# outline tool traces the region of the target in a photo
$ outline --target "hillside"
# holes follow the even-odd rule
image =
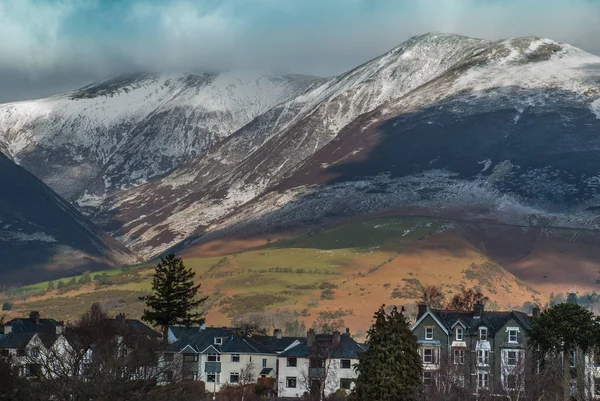
[[[81,273],[86,270],[99,270],[134,262],[136,258],[127,249],[94,226],[91,222],[38,179],[14,163],[0,152],[0,187],[2,191],[0,198],[0,286],[30,283],[46,279]]]
[[[462,286],[478,286],[493,300],[489,307],[510,308],[519,307],[525,302],[545,302],[546,294],[541,294],[488,257],[466,239],[455,222],[445,220],[406,216],[392,217],[387,216],[319,228],[303,233],[282,233],[272,238],[260,237],[223,242],[217,241],[186,250],[182,255],[187,265],[193,268],[205,294],[210,295],[208,322],[214,325],[230,324],[230,319],[254,312],[272,311],[279,309],[297,312],[298,318],[310,325],[322,312],[342,310],[344,322],[355,331],[366,329],[375,311],[382,303],[412,306],[422,286],[440,283],[449,297]],[[109,271],[115,285],[96,287],[88,285],[62,293],[46,292],[47,283],[29,287],[21,291],[43,291],[23,301],[15,301],[13,313],[24,313],[31,308],[41,310],[45,315],[55,314],[67,319],[73,318],[95,300],[105,303],[112,313],[125,312],[133,316],[141,315],[142,306],[136,297],[149,290],[151,269],[143,267],[139,270]],[[28,292],[13,294],[13,299],[22,299]]]

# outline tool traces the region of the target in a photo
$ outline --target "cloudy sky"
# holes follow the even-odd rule
[[[207,71],[253,68],[267,71],[327,75],[338,74],[386,51],[412,36],[432,31],[457,33],[491,39],[529,35],[542,36],[569,43],[600,55],[600,0],[168,0],[0,0],[0,102],[37,97],[75,88],[96,80],[131,71]]]

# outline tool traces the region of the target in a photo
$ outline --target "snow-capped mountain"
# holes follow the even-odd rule
[[[74,92],[38,100],[13,103],[0,106],[0,139],[10,156],[21,165],[40,178],[62,196],[82,207],[90,207],[90,213],[101,204],[104,197],[170,171],[231,134],[262,113],[291,96],[312,82],[312,78],[301,76],[273,76],[250,72],[195,75],[171,74],[141,74],[122,77],[90,85]]]
[[[443,208],[464,203],[485,205],[500,212],[515,207],[517,215],[551,212],[545,195],[555,183],[552,179],[559,149],[544,134],[574,142],[573,133],[600,132],[600,121],[596,117],[600,95],[597,69],[600,59],[570,46],[538,38],[524,38],[495,42],[442,34],[429,34],[412,39],[395,49],[343,75],[316,84],[295,98],[277,105],[198,158],[159,180],[135,188],[122,197],[110,199],[109,209],[123,225],[114,232],[120,240],[143,255],[151,255],[193,236],[250,223],[272,226],[318,220],[325,216],[341,216],[397,207],[421,207],[437,213]],[[535,160],[540,142],[546,144],[547,152],[532,168],[525,166],[523,152]],[[531,196],[526,198],[515,185],[530,188]],[[590,170],[586,179],[593,188],[594,173]],[[507,182],[514,175],[522,176],[521,182]],[[528,136],[536,126],[543,132]],[[540,210],[531,208],[538,204],[546,205]],[[542,182],[548,182],[549,187],[541,190]],[[542,173],[546,181],[535,178]]]
[[[0,152],[0,187],[2,191],[0,198],[0,285],[35,282],[49,278],[54,278],[87,270],[115,267],[138,260],[123,246],[94,226],[91,222],[38,179],[17,165]]]
[[[169,146],[161,146],[161,134],[145,139],[143,126],[120,146],[104,160],[100,188],[88,183],[70,196],[81,207],[88,204],[98,222],[129,248],[147,259],[175,245],[225,233],[268,229],[394,208],[427,214],[458,215],[470,219],[490,219],[525,225],[600,228],[594,211],[600,208],[599,184],[600,130],[600,59],[573,47],[542,38],[528,37],[495,42],[445,34],[429,34],[415,37],[383,55],[337,77],[325,79],[279,78],[286,89],[241,120],[234,119],[218,138],[198,146],[197,150],[171,157],[171,149],[206,137],[192,135],[194,125],[207,126],[205,114],[189,122],[188,136],[169,136]],[[0,138],[16,161],[24,165],[50,184],[61,180],[60,174],[45,166],[44,150],[36,152],[28,136],[3,114],[14,104],[0,109]],[[108,92],[125,99],[136,85],[117,83],[80,91],[95,99],[106,98]],[[182,115],[165,106],[151,118],[154,126],[182,126]],[[86,169],[87,153],[80,162],[72,158],[61,171]],[[60,132],[69,131],[68,137],[79,138],[78,131],[61,124]],[[188,104],[179,92],[170,101]],[[141,140],[143,151],[132,145]],[[240,105],[252,96],[246,94],[240,101]],[[21,127],[30,123],[23,117]],[[196,106],[185,109],[191,114]]]

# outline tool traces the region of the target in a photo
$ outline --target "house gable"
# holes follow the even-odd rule
[[[435,315],[435,314],[428,309],[412,327],[411,330],[416,337],[419,343],[426,343],[430,342],[438,344],[447,342],[449,332],[447,329]],[[433,338],[426,338],[426,327],[433,327]]]

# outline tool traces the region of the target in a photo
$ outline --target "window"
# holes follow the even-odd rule
[[[341,362],[341,369],[351,369],[351,360],[349,359],[342,359]]]
[[[208,354],[207,357],[207,361],[210,362],[220,362],[220,354]]]
[[[165,362],[172,362],[174,358],[174,357],[173,353],[166,353],[165,352],[164,357]]]
[[[286,388],[296,388],[297,386],[297,381],[296,377],[286,377]]]
[[[40,350],[39,347],[32,347],[30,350],[30,356],[34,358],[38,358],[40,354]]]
[[[198,378],[197,372],[184,372],[183,376],[183,380],[186,381],[196,381]]]
[[[517,351],[507,351],[507,366],[513,367],[517,365]]]
[[[223,343],[223,338],[217,337],[215,337],[214,340],[214,344],[217,345],[222,345]]]
[[[434,350],[432,349],[423,349],[423,363],[428,364],[430,364],[435,363],[434,352]]]
[[[0,352],[0,356],[4,357],[8,357],[9,355],[9,350],[7,349],[2,349]]]
[[[220,382],[220,374],[218,373],[207,373],[206,376],[206,382],[210,383],[214,383],[219,384]]]
[[[511,390],[512,390],[517,388],[517,376],[514,374],[508,374],[506,377],[505,381],[505,385],[506,389]]]
[[[297,358],[287,358],[287,367],[297,367]]]
[[[324,359],[319,359],[313,358],[309,360],[309,367],[312,368],[324,368]]]
[[[464,359],[465,351],[462,349],[455,349],[454,352],[454,364],[457,365],[463,365],[464,363]]]
[[[485,327],[480,327],[479,330],[479,340],[482,341],[487,341],[488,339],[488,329]]]
[[[570,350],[569,353],[569,365],[571,368],[575,368],[576,366],[576,351],[574,350]]]
[[[481,388],[488,388],[489,382],[489,374],[486,372],[478,372],[477,376],[478,378],[478,387]]]
[[[267,360],[268,359],[264,358],[262,360],[262,367],[265,368],[267,367]]]
[[[434,384],[435,380],[434,372],[429,371],[425,371],[424,373],[423,371],[423,384],[426,386],[430,386]]]
[[[341,379],[340,380],[340,388],[346,390],[351,390],[352,380],[353,379],[343,378]]]
[[[183,355],[183,361],[186,362],[197,362],[198,360],[198,356],[197,354],[193,354],[189,353]]]
[[[434,327],[426,327],[425,330],[425,339],[428,340],[433,340]]]
[[[595,394],[596,396],[600,396],[600,380],[596,380],[595,383]]]
[[[240,355],[238,354],[231,354],[231,362],[238,363],[240,362]]]
[[[463,328],[461,327],[457,327],[456,330],[456,340],[459,341],[463,341],[464,336],[463,335]]]
[[[25,350],[21,349],[18,349],[17,352],[17,356],[26,356],[26,354]]]
[[[518,341],[518,329],[509,329],[508,332],[508,342],[511,343],[517,343]]]
[[[232,383],[239,383],[239,380],[240,376],[239,372],[230,372],[230,377],[229,382]]]
[[[477,351],[478,361],[478,365],[489,365],[489,351],[487,350],[479,350]]]

